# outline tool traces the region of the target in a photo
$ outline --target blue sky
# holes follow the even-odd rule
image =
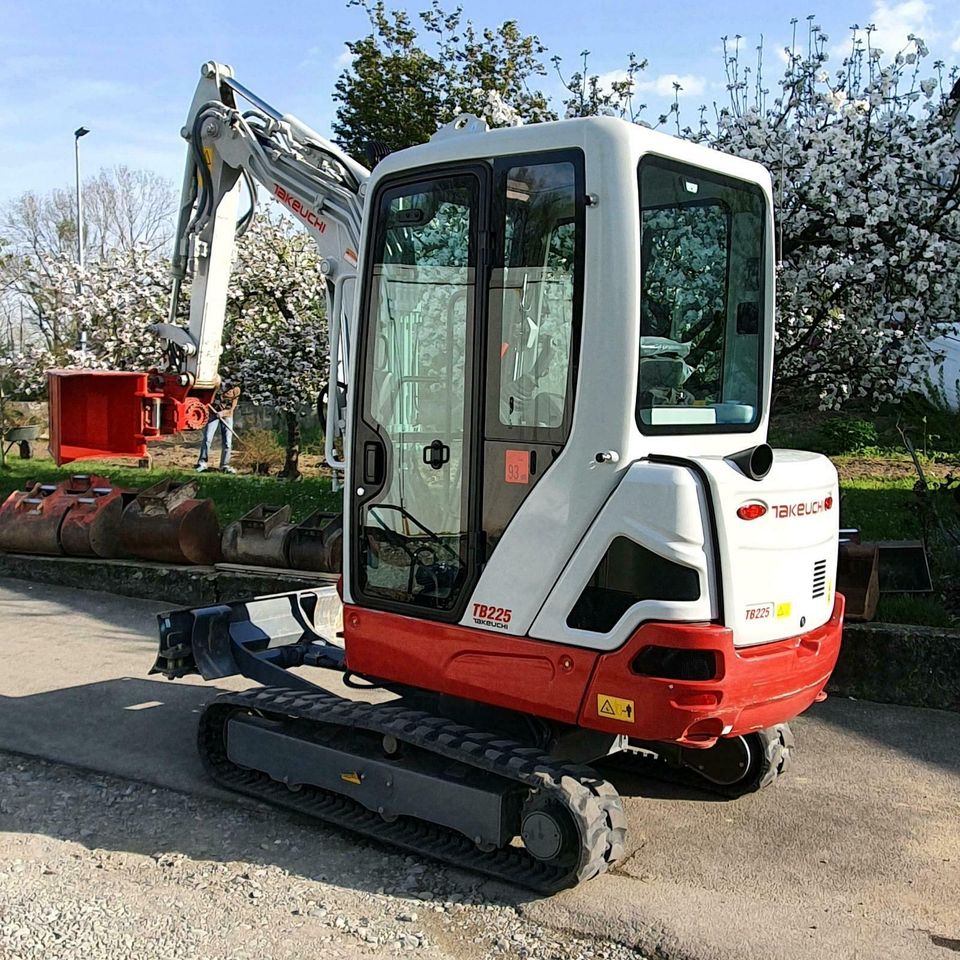
[[[344,41],[367,33],[365,14],[341,0],[301,3],[208,0],[204,4],[166,3],[156,0],[0,1],[0,204],[27,190],[44,191],[73,184],[73,130],[83,124],[93,132],[81,142],[84,173],[119,164],[155,170],[179,184],[185,146],[178,136],[202,63],[209,58],[234,65],[238,79],[268,101],[327,134],[334,111],[331,90],[345,62]],[[514,0],[461,0],[467,14],[483,27],[517,16],[524,31],[535,33],[573,69],[582,48],[591,50],[591,69],[604,75],[621,68],[630,50],[651,62],[639,81],[654,116],[672,99],[672,77],[683,78],[685,115],[692,123],[698,105],[725,98],[719,37],[741,33],[749,49],[764,35],[770,72],[780,68],[776,53],[789,38],[789,18],[815,14],[841,59],[851,23],[877,23],[876,45],[892,52],[912,30],[925,38],[934,57],[952,64],[960,62],[960,9],[953,0],[835,0],[831,3],[737,2],[658,0],[530,0],[521,6]],[[543,90],[558,94],[560,85],[554,76],[544,79]],[[428,0],[405,4],[412,12],[428,5]]]

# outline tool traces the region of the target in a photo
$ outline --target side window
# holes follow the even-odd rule
[[[520,435],[530,440],[556,440],[563,429],[569,400],[572,347],[574,334],[577,249],[576,175],[573,163],[567,161],[510,167],[501,183],[503,258],[492,270],[490,306],[490,354],[488,368],[496,409],[487,410],[488,436],[494,434],[505,439]]]

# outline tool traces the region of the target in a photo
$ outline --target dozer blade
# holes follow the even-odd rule
[[[148,423],[147,373],[58,370],[48,372],[49,418],[49,450],[57,465],[81,459],[121,457],[145,458],[147,454],[146,437],[158,433]]]
[[[173,679],[198,673],[207,681],[240,674],[264,682],[280,682],[294,686],[299,678],[281,672],[289,667],[314,660],[314,665],[341,669],[344,651],[328,639],[336,636],[342,625],[342,607],[333,584],[313,589],[158,614],[159,646],[157,659],[151,671]]]

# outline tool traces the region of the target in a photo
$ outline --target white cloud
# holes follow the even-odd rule
[[[681,88],[678,92],[678,97],[693,96],[700,96],[706,88],[706,81],[704,77],[691,74],[678,75],[674,73],[660,74],[654,79],[637,82],[638,91],[651,91],[660,96],[672,98],[675,92],[674,85],[679,84]]]
[[[951,50],[954,52],[960,52],[960,35],[958,35],[951,45]]]
[[[679,83],[682,88],[679,92],[679,97],[701,95],[706,88],[706,78],[690,74],[680,75],[673,73],[659,75],[649,80],[639,79],[635,76],[634,92],[652,92],[659,96],[665,97],[672,100],[674,96],[674,83]],[[601,89],[609,91],[614,83],[627,80],[630,74],[625,70],[620,69],[597,74],[597,80]]]
[[[891,4],[883,0],[879,0],[875,4],[871,19],[877,28],[871,38],[872,45],[881,48],[888,54],[893,55],[905,45],[909,34],[915,34],[924,38],[933,38],[935,31],[931,18],[932,6],[925,0],[906,0],[900,3]]]
[[[933,5],[925,0],[903,0],[899,3],[886,0],[875,0],[869,17],[859,23],[862,29],[872,22],[875,28],[870,37],[871,48],[883,50],[884,59],[892,58],[906,46],[908,35],[913,34],[927,41],[935,39],[938,34],[932,17]],[[851,48],[850,41],[846,39],[831,48],[831,55],[839,59],[849,55]],[[865,40],[863,29],[857,32],[860,39]]]
[[[609,90],[614,83],[621,82],[627,80],[629,75],[627,71],[622,69],[610,71],[597,75],[598,84],[602,89]]]
[[[320,45],[313,45],[308,48],[304,57],[298,64],[298,69],[313,69],[331,64],[334,69],[339,72],[351,64],[352,56],[345,45],[340,52],[331,62],[326,48]]]

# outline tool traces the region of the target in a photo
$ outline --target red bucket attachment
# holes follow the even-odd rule
[[[48,372],[49,416],[49,441],[51,454],[58,465],[80,459],[120,457],[147,457],[144,406],[144,400],[147,396],[147,374],[140,373],[57,370]]]
[[[163,435],[202,427],[207,417],[205,405],[212,399],[213,390],[192,390],[180,383],[178,376],[157,373],[71,370],[48,371],[49,418],[49,442],[51,455],[58,465],[81,459],[122,457],[142,459],[147,456],[147,441]]]

